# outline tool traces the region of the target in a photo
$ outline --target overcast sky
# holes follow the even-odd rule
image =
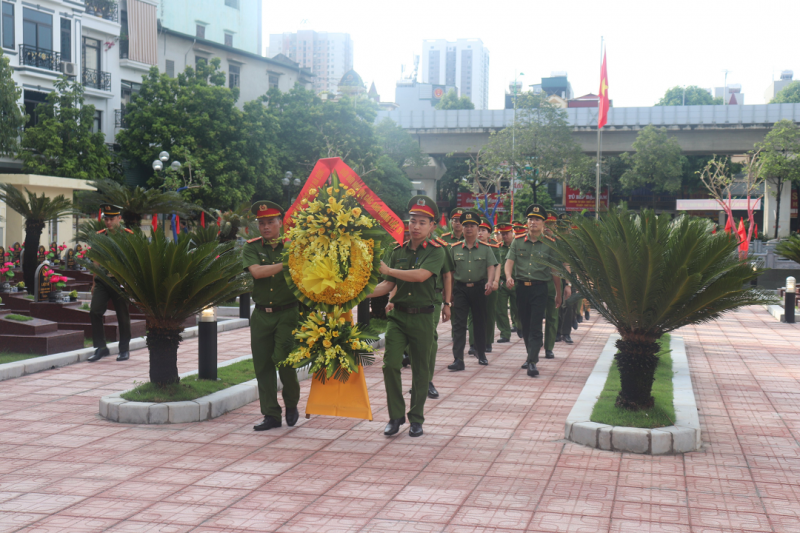
[[[354,67],[368,85],[374,81],[383,101],[394,101],[394,84],[400,77],[401,65],[411,65],[415,54],[421,54],[423,39],[480,38],[490,51],[489,108],[501,109],[509,82],[519,73],[526,88],[557,71],[566,71],[576,96],[598,91],[601,35],[606,39],[610,93],[615,106],[652,106],[670,86],[695,85],[706,88],[723,86],[727,68],[729,84],[741,84],[746,104],[763,104],[766,87],[784,69],[794,70],[796,79],[800,79],[800,0],[659,0],[572,0],[565,2],[522,0],[513,2],[502,0],[421,1],[345,0],[340,2],[305,0],[298,2],[264,3],[264,42],[267,47],[270,34],[303,29],[349,33],[354,42]]]

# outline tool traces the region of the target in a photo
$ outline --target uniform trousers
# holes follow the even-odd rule
[[[466,283],[455,282],[453,288],[453,305],[451,309],[453,344],[453,354],[455,359],[463,360],[469,313],[472,312],[474,328],[474,348],[480,359],[485,358],[486,336],[486,316],[487,298],[485,294],[486,281],[482,280],[474,283],[472,287],[467,287]]]
[[[403,353],[407,346],[412,371],[412,382],[408,422],[424,423],[424,407],[427,396],[431,373],[430,359],[434,336],[434,320],[430,313],[409,314],[396,308],[387,314],[388,322],[385,338],[385,346],[383,370],[389,416],[393,421],[406,415],[401,376]]]
[[[558,331],[559,335],[566,336],[571,334],[571,329],[578,304],[583,300],[577,300],[570,304],[566,300],[562,298],[562,304],[559,310],[559,326]]]
[[[534,282],[529,286],[525,286],[522,281],[516,281],[518,312],[522,328],[522,332],[527,352],[527,362],[537,364],[539,360],[539,352],[543,345],[543,339],[542,322],[546,311],[548,294],[547,284],[552,284],[552,281],[540,282]]]
[[[494,334],[496,322],[496,311],[498,296],[498,291],[493,291],[486,299],[485,324],[486,345],[491,346],[494,342]],[[469,344],[472,348],[475,344],[474,329],[474,322],[471,311],[468,317]]]
[[[544,346],[545,350],[552,351],[554,347],[559,325],[559,311],[555,304],[556,290],[558,290],[552,281],[549,281],[547,287],[547,305],[545,313],[545,327]]]
[[[497,301],[495,314],[495,318],[501,339],[510,339],[511,331],[511,324],[509,321],[509,308],[511,312],[511,321],[515,327],[519,327],[517,322],[516,301],[516,291],[505,286],[505,282],[501,282],[500,288],[497,292]]]
[[[108,308],[108,300],[113,301],[119,327],[119,353],[129,351],[129,345],[131,337],[131,330],[129,308],[130,303],[126,298],[97,278],[94,284],[90,308],[90,318],[92,329],[93,348],[106,348],[106,343],[104,327],[104,315]]]
[[[252,358],[258,385],[260,406],[262,415],[280,419],[282,410],[277,400],[278,384],[276,374],[277,363],[285,360],[294,347],[294,338],[292,332],[297,326],[299,319],[299,311],[297,306],[272,313],[257,309],[253,310],[250,320],[250,329]],[[281,366],[277,368],[282,385],[282,396],[287,409],[296,408],[300,398],[300,387],[296,370],[288,366]]]

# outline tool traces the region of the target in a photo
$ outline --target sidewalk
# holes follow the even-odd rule
[[[135,351],[127,364],[105,358],[0,383],[0,532],[144,532],[149,533],[271,531],[290,532],[357,531],[499,533],[518,531],[648,532],[800,531],[800,326],[781,324],[760,308],[748,308],[709,325],[681,329],[687,348],[705,443],[703,451],[679,456],[653,457],[597,451],[563,441],[564,422],[612,328],[595,314],[573,334],[575,345],[556,344],[556,360],[541,360],[541,377],[531,380],[520,367],[525,347],[515,334],[510,344],[495,344],[487,368],[467,356],[467,371],[452,373],[445,368],[452,361],[449,323],[440,327],[440,348],[434,380],[441,397],[426,404],[425,436],[409,439],[406,426],[395,438],[382,436],[387,417],[380,364],[366,369],[374,422],[315,416],[293,427],[255,434],[251,426],[261,419],[257,402],[213,420],[197,424],[157,426],[120,425],[98,418],[98,398],[147,379],[147,351]],[[220,360],[249,354],[249,330],[219,334]],[[181,344],[179,371],[196,367],[197,339]],[[304,381],[300,407],[302,414],[311,382]],[[403,378],[410,387],[410,370],[403,371]]]

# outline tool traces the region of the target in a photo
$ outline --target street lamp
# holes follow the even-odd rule
[[[287,208],[291,203],[290,199],[291,193],[291,186],[298,187],[301,185],[300,179],[296,178],[292,180],[293,175],[291,171],[287,171],[283,179],[282,180],[282,184],[284,188],[286,197],[286,204]]]
[[[217,325],[216,308],[212,306],[202,309],[199,319],[198,330],[198,379],[217,380],[217,357],[218,353],[217,344]]]

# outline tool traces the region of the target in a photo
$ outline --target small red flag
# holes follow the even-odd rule
[[[725,228],[725,232],[730,234],[732,232],[733,228],[732,221],[732,217],[727,217],[726,225]]]
[[[745,252],[748,248],[747,237],[747,233],[743,222],[743,218],[740,218],[740,223],[737,230],[737,233],[740,240],[740,250]]]
[[[757,224],[755,224],[753,236],[756,238],[758,238],[758,228]]]
[[[606,61],[606,55],[604,50],[603,60],[601,68],[601,78],[599,95],[598,112],[598,129],[601,129],[607,122],[609,109],[610,105],[608,93],[608,79]]]
[[[102,209],[99,209],[98,214],[98,221],[101,221],[102,219]]]
[[[442,227],[446,226],[447,222],[445,213],[442,213],[441,217],[440,224]]]
[[[157,231],[158,225],[158,216],[157,214],[153,214],[152,217],[151,225],[154,232]]]
[[[176,215],[175,218],[175,225],[176,233],[179,234],[180,234],[180,219],[178,215]]]
[[[204,212],[201,212],[201,225],[204,229],[206,227],[205,222]]]

